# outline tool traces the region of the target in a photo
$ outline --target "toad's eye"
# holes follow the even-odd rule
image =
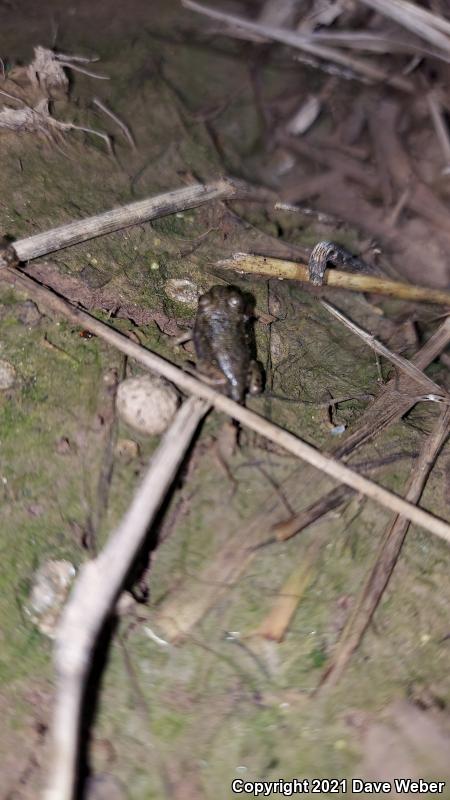
[[[239,294],[234,294],[229,297],[228,302],[229,306],[233,308],[238,308],[242,306],[242,299]]]

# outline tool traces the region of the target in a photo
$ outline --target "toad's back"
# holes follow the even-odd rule
[[[243,402],[245,394],[251,359],[250,341],[247,328],[249,319],[244,295],[235,287],[227,286],[214,286],[200,298],[194,328],[194,342],[199,370],[207,374],[212,369],[221,373],[225,380],[227,393],[238,402]]]

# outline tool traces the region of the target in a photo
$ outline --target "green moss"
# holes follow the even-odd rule
[[[318,647],[311,651],[310,656],[311,661],[313,667],[317,669],[323,667],[327,660],[327,655],[323,648]]]

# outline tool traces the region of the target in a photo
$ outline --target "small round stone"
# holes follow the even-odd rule
[[[174,278],[167,280],[164,288],[166,293],[171,299],[189,306],[196,306],[198,298],[201,292],[199,288],[195,283],[188,279],[179,279]]]
[[[131,439],[125,438],[120,438],[117,442],[115,448],[115,454],[126,463],[128,463],[139,456],[139,447],[138,443]]]
[[[36,327],[40,322],[42,317],[36,304],[32,300],[27,300],[15,307],[18,320],[23,324],[29,327]]]
[[[34,575],[32,589],[25,609],[32,621],[42,633],[50,638],[54,637],[56,626],[63,606],[65,602],[76,571],[74,566],[66,560],[49,560],[44,562]]]
[[[151,435],[161,434],[168,428],[176,412],[179,401],[178,394],[172,385],[160,377],[150,374],[124,380],[118,387],[116,403],[119,416],[122,421],[141,433]]]
[[[13,365],[8,362],[8,361],[0,359],[0,390],[5,390],[10,388],[14,385],[16,378],[16,371]]]

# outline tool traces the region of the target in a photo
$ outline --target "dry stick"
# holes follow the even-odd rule
[[[106,75],[99,74],[78,66],[76,66],[72,63],[62,60],[60,60],[61,65],[74,71],[77,71],[90,77],[102,80],[110,80],[110,76]]]
[[[362,415],[355,429],[348,434],[345,439],[334,447],[332,452],[335,457],[341,458],[352,453],[375,435],[401,419],[416,403],[416,382],[401,375],[400,379],[392,378],[381,391],[378,396]],[[272,527],[278,539],[283,540],[295,535],[329,511],[338,507],[351,496],[352,490],[345,486],[338,486],[290,519]],[[412,363],[424,370],[450,343],[450,316],[441,325],[420,350],[412,357]]]
[[[412,285],[383,278],[378,276],[337,270],[333,268],[326,271],[324,278],[324,285],[353,291],[373,293],[414,301],[433,303],[450,306],[450,292]],[[236,253],[233,257],[217,262],[218,266],[249,274],[266,275],[272,278],[295,280],[309,284],[309,270],[306,264],[283,259],[243,253]]]
[[[340,458],[353,452],[355,448],[361,445],[407,413],[417,402],[417,390],[416,381],[402,375],[391,379],[373,402],[367,409],[359,420],[357,428],[349,433],[341,443],[337,444],[333,451],[334,455]],[[447,317],[431,337],[416,354],[412,357],[411,362],[420,369],[424,369],[435,360],[450,343],[450,317]]]
[[[208,409],[208,402],[192,397],[185,401],[152,457],[146,474],[118,528],[114,531],[100,555],[82,567],[57,629],[55,648],[55,662],[57,674],[56,702],[52,729],[53,751],[53,769],[44,800],[73,800],[77,774],[78,743],[83,695],[91,664],[92,654],[101,629],[114,607],[133,562],[168,491],[201,421]]]
[[[2,115],[8,114],[9,119],[9,123],[5,126],[17,131],[22,128],[29,130],[40,130],[48,133],[48,129],[53,128],[60,131],[77,130],[95,135],[103,139],[106,143],[109,152],[112,153],[111,143],[108,135],[85,126],[79,126],[74,123],[64,122],[51,116],[49,109],[49,105],[47,100],[40,100],[34,108],[20,98],[13,95],[1,89],[0,94],[4,95],[18,102],[22,105],[22,112],[20,113],[21,121],[15,123],[13,117],[18,113],[8,108],[2,109]]]
[[[130,130],[127,125],[98,98],[93,98],[93,104],[97,106],[101,110],[115,122],[122,131],[125,137],[132,148],[132,149],[136,149],[136,144]]]
[[[334,32],[331,28],[331,31],[320,30],[310,34],[312,41],[342,47],[359,50],[366,50],[371,52],[383,54],[398,53],[402,53],[425,57],[437,58],[449,62],[450,58],[440,51],[421,46],[414,42],[394,38],[390,35],[373,33],[360,29],[359,31],[351,30],[341,30]]]
[[[445,162],[444,171],[447,175],[450,168],[450,138],[446,121],[438,95],[436,91],[431,91],[427,96],[428,105],[430,109],[431,117],[439,143],[441,147]]]
[[[164,639],[158,643],[181,641],[205,615],[220,600],[248,569],[251,562],[258,555],[260,547],[267,544],[267,532],[279,517],[279,494],[275,491],[267,495],[257,516],[252,517],[248,524],[231,534],[212,560],[209,560],[193,577],[193,581],[182,581],[155,611],[153,618],[154,630]],[[301,466],[297,466],[287,478],[285,487],[291,497],[298,494]],[[322,536],[317,531],[311,541],[315,541]],[[309,557],[309,545],[304,557]]]
[[[69,246],[124,228],[180,211],[193,208],[216,199],[232,198],[236,195],[238,184],[228,179],[223,179],[207,184],[195,184],[132,203],[124,206],[83,219],[13,242],[12,247],[20,261],[25,262]],[[0,251],[0,267],[3,265]]]
[[[161,375],[174,383],[185,392],[194,394],[208,401],[211,405],[310,464],[334,479],[341,482],[419,525],[450,543],[450,524],[415,506],[352,470],[340,462],[321,452],[294,435],[270,422],[256,413],[240,405],[156,354],[135,343],[112,328],[77,308],[28,276],[9,267],[3,270],[0,275],[7,275],[12,283],[24,288],[31,293],[37,302],[41,301],[82,327],[100,337],[149,369]]]
[[[450,36],[450,22],[442,16],[432,12],[419,6],[415,3],[409,2],[409,0],[372,0],[372,6],[381,12],[383,6],[383,12],[388,16],[396,8],[399,22],[406,27],[408,22],[414,19],[435,29],[444,32]]]
[[[429,392],[435,392],[429,398],[425,397],[420,399],[440,400],[449,402],[450,398],[445,391],[408,360],[392,351],[376,339],[373,335],[369,334],[361,328],[335,307],[325,301],[321,301],[321,305],[333,316],[341,322],[367,344],[376,352],[386,358],[419,383],[423,384],[427,388]]]
[[[184,7],[218,21],[235,27],[250,34],[252,39],[255,35],[266,39],[276,41],[311,54],[323,59],[337,63],[353,70],[371,81],[386,83],[411,94],[414,90],[413,84],[405,78],[390,75],[382,69],[352,56],[343,53],[337,49],[317,44],[313,42],[310,36],[305,36],[286,29],[262,24],[200,4],[194,0],[181,0]]]
[[[319,684],[319,691],[322,687],[334,685],[342,674],[352,655],[359,645],[367,628],[371,621],[393,571],[409,528],[409,522],[399,517],[395,517],[386,530],[373,565],[366,578],[355,606],[341,636],[335,653]],[[406,498],[415,504],[419,501],[435,461],[450,432],[450,408],[446,407],[440,416],[432,432],[425,441],[407,486]]]
[[[267,509],[250,524],[244,531],[240,531],[228,540],[214,561],[209,563],[198,576],[202,590],[197,596],[192,596],[192,587],[180,588],[159,608],[155,620],[158,631],[170,641],[178,640],[188,632],[203,616],[230,584],[235,583],[248,567],[258,548],[263,543],[268,529],[281,534],[280,539],[284,539],[282,525],[276,530],[276,523],[279,518],[279,511]],[[374,403],[363,413],[360,424],[335,448],[334,455],[345,455],[357,448],[384,428],[397,421],[415,404],[416,382],[402,375],[398,378],[392,379],[381,391]],[[290,531],[286,530],[287,538],[316,521],[328,511],[342,504],[354,491],[348,487],[341,484],[294,517]],[[447,318],[413,358],[414,364],[424,370],[450,342],[450,318]],[[298,475],[290,485],[293,493],[298,492]],[[247,546],[242,550],[243,540]]]
[[[427,10],[421,8],[415,4],[401,0],[360,0],[371,8],[392,19],[418,36],[428,41],[445,52],[450,53],[450,23],[442,17]]]
[[[352,491],[349,487],[341,485],[335,488],[320,498],[311,505],[288,519],[277,523],[271,528],[271,532],[274,534],[277,541],[285,541],[291,538],[314,522],[321,518],[326,514],[342,505],[347,498],[352,495]]]
[[[300,155],[304,159],[316,162],[335,172],[340,176],[356,182],[378,194],[380,179],[379,175],[367,163],[318,143],[314,145],[299,137],[285,134],[280,131],[277,135],[277,144],[286,147],[296,155]],[[320,186],[316,188],[313,183],[309,192],[320,193]],[[298,188],[303,192],[302,185]]]

